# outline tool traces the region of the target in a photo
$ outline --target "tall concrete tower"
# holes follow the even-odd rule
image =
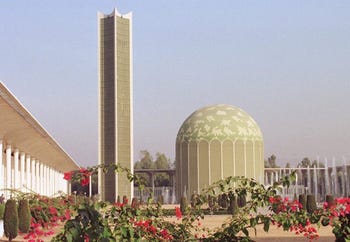
[[[133,170],[133,126],[132,67],[132,13],[122,15],[115,9],[112,14],[106,15],[98,12],[98,33],[99,91],[99,164],[107,164],[116,163]],[[99,192],[102,200],[106,201],[115,202],[118,195],[122,196],[125,195],[130,198],[133,196],[133,184],[129,182],[124,174],[118,174],[111,171],[107,173],[99,172]]]

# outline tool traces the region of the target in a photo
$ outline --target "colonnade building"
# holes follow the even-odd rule
[[[63,173],[66,172],[79,169],[79,167],[73,160],[60,146],[30,113],[24,107],[8,89],[0,81],[0,194],[4,194],[6,199],[11,198],[11,190],[16,189],[25,192],[34,192],[42,195],[51,196],[59,192],[70,193],[68,182],[63,179]]]

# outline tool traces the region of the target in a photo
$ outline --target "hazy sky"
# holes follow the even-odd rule
[[[205,1],[183,0],[154,0],[150,1],[140,0],[109,1],[93,0],[58,0],[54,1],[32,0],[9,0],[0,2],[0,79],[73,158],[81,165],[93,165],[97,162],[97,10],[109,14],[116,6],[121,13],[133,12],[134,77],[134,141],[135,159],[139,159],[139,151],[145,149],[152,153],[163,152],[173,160],[176,135],[183,121],[195,110],[206,105],[221,103],[230,104],[242,108],[256,120],[263,133],[265,145],[265,157],[275,153],[279,163],[300,161],[304,157],[345,157],[350,161],[350,1],[292,0],[288,1],[234,0]]]

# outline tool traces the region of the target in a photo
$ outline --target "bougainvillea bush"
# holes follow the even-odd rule
[[[288,186],[293,176],[283,178],[272,186],[268,187],[258,183],[254,180],[241,177],[230,177],[215,183],[203,191],[196,199],[195,205],[189,206],[183,212],[177,207],[175,212],[177,219],[172,221],[164,214],[160,204],[148,203],[141,206],[136,206],[118,202],[114,204],[110,204],[102,202],[88,202],[80,204],[77,215],[66,223],[64,231],[55,238],[56,241],[168,241],[192,241],[196,240],[209,241],[251,241],[250,229],[254,230],[258,224],[264,224],[264,230],[268,231],[271,225],[282,226],[284,230],[293,231],[306,236],[311,239],[316,238],[316,231],[306,220],[307,215],[304,210],[298,208],[301,205],[290,202],[277,200],[277,194],[280,186]],[[212,231],[202,227],[200,219],[204,217],[203,208],[208,207],[208,198],[216,198],[220,196],[233,197],[248,197],[246,204],[235,213],[230,220],[226,222],[218,229]],[[85,186],[89,175],[96,173],[99,168],[106,172],[111,168],[118,172],[125,172],[130,181],[138,179],[129,170],[114,164],[107,166],[99,166],[65,174],[65,179],[79,182]],[[287,207],[276,212],[275,206],[279,206],[278,202]],[[265,208],[264,212],[259,212],[259,208]],[[292,220],[290,213],[294,214]],[[139,185],[143,182],[138,180]]]
[[[44,237],[52,236],[54,233],[53,229],[61,223],[66,221],[70,219],[75,208],[75,199],[71,196],[46,197],[35,193],[25,193],[15,190],[11,190],[13,197],[16,201],[28,201],[31,215],[29,232],[24,234],[22,233],[24,239],[30,242],[42,242]],[[19,215],[19,220],[23,219],[20,214]]]
[[[63,231],[54,237],[52,241],[82,242],[93,241],[253,241],[251,237],[256,235],[256,226],[262,225],[266,233],[272,227],[280,227],[284,230],[292,232],[297,236],[304,236],[311,240],[318,239],[317,229],[321,226],[331,226],[337,242],[350,241],[350,199],[345,198],[337,199],[331,204],[325,203],[323,207],[309,213],[297,200],[289,200],[278,195],[281,186],[288,186],[294,178],[293,172],[290,176],[283,177],[280,181],[271,186],[266,187],[252,179],[241,177],[229,177],[219,181],[206,188],[196,198],[196,202],[181,211],[180,207],[176,207],[174,212],[175,216],[170,216],[163,210],[161,205],[150,200],[145,204],[138,204],[135,199],[131,204],[124,198],[122,202],[118,200],[113,204],[81,197],[79,201],[72,197],[47,198],[36,195],[30,200],[31,210],[33,218],[30,232],[25,236],[30,242],[40,241],[40,236],[53,234],[51,228],[61,221],[65,222]],[[218,201],[218,196],[232,198],[247,197],[245,204],[239,208],[235,207],[235,211],[230,219],[216,229],[210,230],[204,227],[201,223],[205,210],[214,206],[212,201]],[[64,175],[64,179],[79,182],[83,185],[88,185],[90,176],[100,169],[106,172],[110,169],[125,173],[130,181],[136,181],[142,186],[142,182],[127,169],[114,164],[107,166],[98,166],[73,172],[69,172]]]

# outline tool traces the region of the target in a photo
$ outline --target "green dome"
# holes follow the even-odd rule
[[[204,140],[209,142],[215,139],[222,141],[227,140],[256,140],[263,141],[262,134],[259,127],[250,115],[241,109],[230,105],[219,104],[206,107],[200,109],[191,114],[184,122],[179,130],[177,137],[177,142],[182,142],[184,141],[189,142],[193,141],[196,142]]]

